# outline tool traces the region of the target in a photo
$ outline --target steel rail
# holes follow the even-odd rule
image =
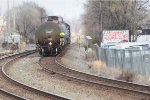
[[[17,100],[27,100],[27,98],[24,98],[20,96],[14,94],[5,90],[1,89],[0,90],[1,93],[10,97]]]
[[[13,98],[13,99],[22,100],[27,100],[27,98],[24,98],[13,93],[7,91],[3,89],[0,89],[0,92],[5,95]],[[19,55],[30,51],[25,51],[20,53],[10,55],[8,56],[1,56],[0,61],[6,60],[6,59],[15,57]],[[34,49],[33,51],[35,51]],[[2,70],[1,71],[2,73]]]
[[[134,88],[134,90],[133,89],[129,89],[124,87],[124,89],[130,90],[130,91],[135,91],[150,95],[150,86],[146,85],[137,84],[132,82],[128,82],[126,81],[113,79],[105,77],[97,76],[89,74],[79,71],[69,68],[64,65],[58,61],[58,57],[62,56],[62,54],[58,55],[55,59],[55,63],[59,66],[65,69],[66,70],[71,71],[85,75],[90,76],[88,77],[92,77],[92,79],[97,78],[95,79],[104,80],[110,83],[112,83],[121,84],[119,85],[124,84],[130,87],[135,86],[133,87],[139,87],[143,88],[143,91],[141,91],[135,90],[137,88]],[[147,90],[147,92],[143,92],[146,90]],[[94,82],[94,83],[96,82],[92,81],[90,82]],[[120,87],[118,88],[123,88],[121,87]]]
[[[22,57],[24,57],[35,52],[36,51],[30,51],[32,52],[28,51],[24,53],[23,52],[20,56],[18,53],[19,56],[14,58],[14,59],[11,60],[6,63],[2,66],[2,75],[8,80],[14,84],[15,84],[25,89],[29,90],[38,94],[46,96],[51,98],[55,100],[70,100],[64,97],[59,96],[51,93],[47,92],[37,89],[25,84],[14,79],[7,74],[5,70],[9,67],[12,62],[17,60],[18,59]]]
[[[101,86],[106,86],[118,89],[125,90],[136,93],[145,95],[150,96],[150,86],[143,85],[137,84],[130,82],[123,81],[119,80],[112,79],[104,77],[89,75],[91,74],[83,73],[84,72],[74,70],[70,68],[68,68],[64,65],[58,61],[58,57],[62,56],[63,54],[65,52],[66,52],[66,50],[62,53],[60,54],[55,58],[55,62],[59,67],[65,69],[63,70],[68,70],[65,72],[75,72],[77,74],[81,74],[92,78],[88,78],[90,79],[94,78],[102,80],[106,80],[106,81],[114,84],[115,83],[120,85],[116,86],[107,84],[104,84],[93,81],[78,77],[76,77],[64,74],[57,72],[55,72],[55,73],[68,77],[72,78],[86,82],[88,82],[92,84],[103,85]],[[143,91],[137,90],[135,89],[137,88],[132,89],[125,87],[121,87],[124,85],[131,87],[133,86],[135,87],[139,87],[143,88]],[[148,90],[146,93],[144,89],[147,89]]]

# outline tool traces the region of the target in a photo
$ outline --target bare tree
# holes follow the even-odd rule
[[[130,32],[130,42],[131,40],[131,34],[132,36],[132,40],[135,41],[136,41],[138,35],[136,31],[138,28],[141,23],[142,25],[142,21],[146,18],[148,10],[147,9],[147,5],[148,7],[149,0],[145,1],[131,0],[126,1],[126,0],[117,0],[108,1],[96,0],[94,1],[88,0],[88,2],[85,6],[86,12],[83,17],[84,20],[83,24],[85,27],[86,33],[94,38],[95,38],[100,41],[101,41],[102,37],[102,32],[101,28],[104,30],[129,30]]]
[[[16,25],[16,29],[26,40],[27,38],[30,39],[30,37],[33,37],[35,32],[37,28],[41,23],[41,17],[46,16],[46,12],[45,9],[44,9],[40,7],[36,4],[32,2],[26,2],[21,5],[11,10],[10,9],[11,21],[11,27],[14,27],[12,26],[13,24],[13,11],[15,11],[16,19],[15,18],[16,22],[15,21]]]

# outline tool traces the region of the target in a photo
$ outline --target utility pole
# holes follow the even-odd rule
[[[13,29],[14,33],[16,30],[15,17],[15,4],[14,0],[13,1]]]
[[[99,11],[100,17],[99,15],[100,19],[99,17],[100,30],[100,35],[99,33],[100,37],[100,46],[102,41],[102,35],[103,37],[102,33],[103,29],[102,20],[103,15],[102,17],[102,5],[100,0],[99,7],[100,8]]]
[[[7,5],[8,9],[7,7],[8,13],[7,22],[7,34],[5,33],[4,34],[4,42],[8,41],[8,39],[6,39],[6,37],[8,33],[9,35],[10,31],[10,15],[9,4],[9,0],[7,0]]]
[[[8,22],[7,20],[8,27],[7,32],[10,33],[10,13],[9,4],[9,0],[7,0],[8,12]]]
[[[100,23],[101,33],[103,28],[101,27],[103,27],[102,24],[102,11],[101,0],[100,3]]]

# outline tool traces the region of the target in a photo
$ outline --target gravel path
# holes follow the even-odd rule
[[[117,94],[115,91],[114,93],[110,90],[109,89],[97,88],[91,85],[88,85],[74,81],[70,80],[68,80],[56,74],[53,75],[49,74],[42,70],[42,69],[38,64],[39,57],[36,55],[31,55],[33,56],[28,56],[28,58],[24,58],[17,62],[11,67],[9,69],[7,73],[9,73],[9,75],[17,80],[22,82],[28,85],[30,85],[36,88],[58,95],[75,100],[138,100],[138,98],[130,97],[123,95]]]

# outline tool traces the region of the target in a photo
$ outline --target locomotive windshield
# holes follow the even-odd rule
[[[46,17],[41,17],[41,22],[43,23],[48,21],[56,23],[62,23],[63,22],[63,18],[58,16],[50,16]]]
[[[49,21],[57,20],[57,22],[59,18],[57,17],[59,16],[48,16],[48,21]]]

